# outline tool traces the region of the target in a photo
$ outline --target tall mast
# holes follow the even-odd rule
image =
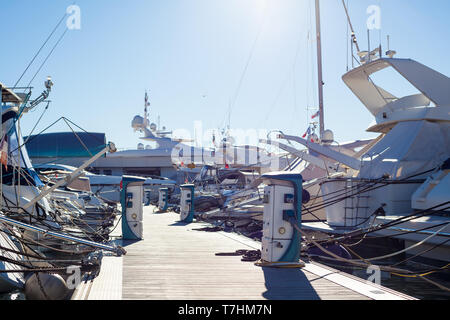
[[[320,133],[320,137],[322,140],[324,133],[325,129],[324,118],[324,107],[323,88],[324,84],[323,80],[322,63],[322,58],[321,37],[321,33],[320,10],[320,0],[315,0],[316,12],[316,24],[317,46],[317,56],[318,70],[319,104],[319,111]]]

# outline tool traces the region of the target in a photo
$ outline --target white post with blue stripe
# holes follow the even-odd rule
[[[150,206],[151,202],[151,191],[149,190],[144,190],[144,206]]]
[[[195,190],[195,186],[191,184],[180,185],[181,192],[180,205],[180,221],[188,223],[194,222],[193,221],[195,213],[194,200]]]
[[[143,185],[146,179],[137,177],[123,176],[121,196],[122,216],[122,226],[123,240],[142,240],[143,238]]]
[[[159,191],[159,198],[158,207],[160,212],[166,212],[168,208],[169,189],[167,188],[160,188]]]
[[[301,236],[295,226],[301,228],[302,185],[303,179],[300,174],[280,172],[280,173],[275,172],[266,174],[262,176],[263,180],[266,185],[264,193],[264,205],[262,249],[261,255],[262,263],[277,265],[303,265],[299,262],[300,256],[300,248]]]

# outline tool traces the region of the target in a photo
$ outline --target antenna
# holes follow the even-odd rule
[[[149,120],[148,107],[150,106],[148,94],[146,89],[145,96],[145,100],[144,117],[144,122],[146,127],[150,124]]]
[[[348,10],[347,5],[346,5],[344,0],[342,0],[342,2],[347,18],[347,20],[351,30],[352,42],[356,47],[357,51],[358,54],[360,51],[359,45],[357,41],[355,32],[352,24]],[[353,56],[353,51],[352,54]]]
[[[231,124],[231,118],[232,104],[231,99],[229,105],[228,121],[228,130],[230,130]]]
[[[361,52],[353,26],[351,20],[348,10],[348,6],[346,4],[344,0],[342,0],[342,2],[346,15],[348,24],[350,28],[351,32],[351,54],[352,68],[356,67],[354,63],[355,59],[359,64],[359,62],[355,57],[353,53],[354,47],[355,46],[357,51],[357,55],[361,57]]]
[[[390,35],[387,35],[387,40],[388,52],[387,50],[386,55],[390,58],[392,58],[398,53],[394,50],[390,50]]]

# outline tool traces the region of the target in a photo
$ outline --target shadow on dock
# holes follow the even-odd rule
[[[119,243],[122,247],[126,248],[125,247],[138,243],[142,241],[145,241],[143,240],[119,240],[118,245]]]
[[[173,223],[168,226],[172,227],[177,226],[182,226],[184,227],[189,225],[193,223],[180,222],[182,221],[174,223]]]
[[[288,269],[266,268],[262,268],[263,270],[265,280],[265,284],[267,291],[262,294],[265,299],[272,300],[321,300],[315,289],[311,286],[310,282],[301,269]]]
[[[155,211],[150,214],[159,215],[163,215],[167,213],[168,212],[162,211]]]

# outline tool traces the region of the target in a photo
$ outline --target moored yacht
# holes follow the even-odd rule
[[[354,170],[352,174],[348,174],[335,178],[328,178],[320,183],[323,202],[321,208],[325,209],[327,218],[326,223],[308,223],[303,225],[304,228],[342,234],[372,228],[371,234],[388,236],[405,240],[405,247],[411,247],[408,253],[414,254],[418,251],[437,246],[422,256],[440,260],[450,261],[447,242],[450,222],[448,164],[450,156],[450,94],[448,90],[450,86],[450,78],[420,63],[410,59],[383,58],[379,57],[347,73],[342,77],[345,83],[374,117],[376,121],[367,130],[380,134],[379,138],[370,143],[359,157],[348,157],[340,152],[330,152],[306,141],[309,148],[337,162]],[[386,69],[391,69],[412,85],[419,92],[399,98],[376,84],[373,79],[375,74]],[[317,210],[319,206],[311,206],[309,210]]]

